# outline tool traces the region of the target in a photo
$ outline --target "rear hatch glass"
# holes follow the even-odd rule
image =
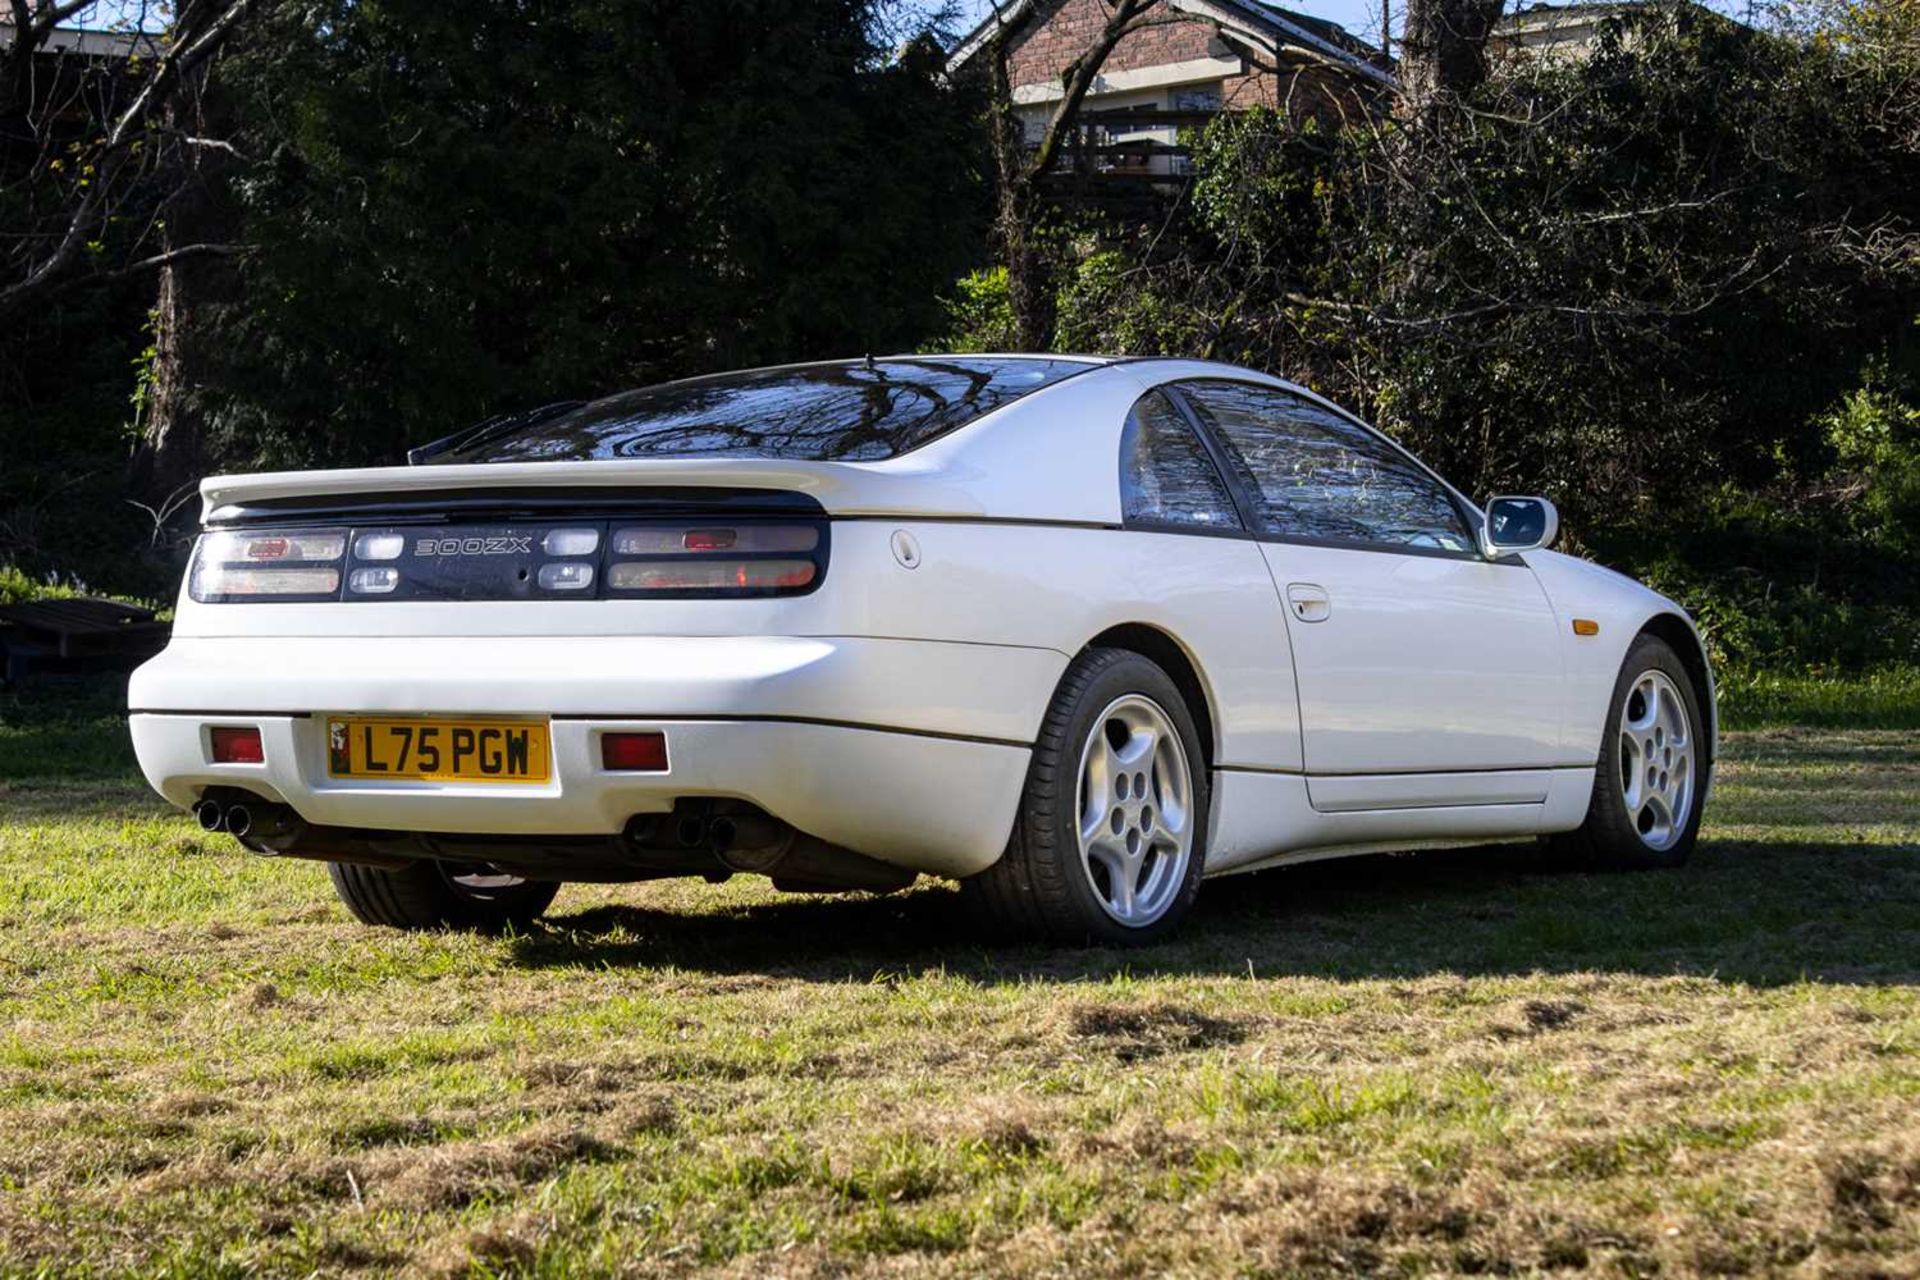
[[[875,461],[909,452],[1029,393],[1096,366],[1090,362],[1047,358],[931,356],[799,365],[695,378],[627,392],[588,403],[485,424],[415,451],[415,462],[437,464],[596,460],[654,457],[724,456],[809,461]]]

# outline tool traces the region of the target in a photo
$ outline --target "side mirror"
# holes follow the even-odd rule
[[[1489,500],[1485,510],[1481,533],[1484,553],[1490,558],[1543,548],[1551,544],[1559,533],[1557,509],[1546,498],[1522,496],[1496,496]]]

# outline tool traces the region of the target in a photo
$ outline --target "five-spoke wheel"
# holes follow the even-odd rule
[[[1113,919],[1130,928],[1152,923],[1167,911],[1182,886],[1193,846],[1191,772],[1181,738],[1164,709],[1143,694],[1127,694],[1113,701],[1095,720],[1081,752],[1079,776],[1079,850],[1084,870],[1102,907]]]
[[[1639,674],[1629,685],[1620,715],[1619,756],[1622,801],[1629,820],[1649,849],[1669,849],[1686,829],[1693,798],[1693,749],[1689,715],[1681,693],[1669,676],[1655,667]]]
[[[1158,938],[1187,911],[1199,889],[1209,791],[1202,745],[1186,700],[1166,670],[1139,653],[1097,648],[1077,657],[1062,680],[1035,744],[1022,806],[1007,852],[993,867],[965,882],[966,893],[995,923],[1022,936],[1133,945]]]
[[[1560,841],[1579,862],[1621,867],[1670,867],[1684,863],[1697,836],[1705,767],[1697,735],[1702,720],[1701,695],[1690,672],[1669,644],[1655,636],[1643,633],[1630,648],[1615,687],[1589,809],[1583,826]]]

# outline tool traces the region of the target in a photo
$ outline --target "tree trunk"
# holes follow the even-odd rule
[[[1052,346],[1057,309],[1052,271],[1039,223],[1046,206],[1039,189],[1078,124],[1078,113],[1114,48],[1128,35],[1153,21],[1149,14],[1162,0],[1108,0],[1108,16],[1091,41],[1061,72],[1062,95],[1051,112],[1037,145],[1028,152],[1024,124],[1014,108],[1009,68],[1016,28],[1004,26],[994,39],[989,58],[993,78],[989,116],[996,167],[997,206],[996,229],[1007,271],[1009,300],[1019,351],[1045,351]],[[1041,21],[1048,12],[1043,6],[1031,21]]]
[[[192,491],[213,463],[207,439],[207,408],[202,391],[214,353],[207,349],[203,319],[209,309],[232,299],[238,282],[233,258],[195,254],[164,262],[159,269],[153,320],[154,351],[148,375],[146,414],[132,461],[130,480],[133,493],[156,512],[165,512]],[[229,153],[218,148],[184,147],[179,189],[165,209],[161,235],[162,256],[182,246],[227,242],[233,238],[240,220],[225,182]],[[220,124],[203,69],[199,80],[166,112],[168,125],[189,137],[217,137]]]
[[[1407,0],[1401,42],[1400,76],[1404,100],[1411,115],[1430,123],[1439,104],[1450,99],[1456,100],[1469,94],[1487,77],[1486,46],[1493,27],[1503,13],[1503,0]]]
[[[1034,194],[1026,166],[1024,125],[1012,102],[1004,47],[996,51],[992,61],[994,80],[989,107],[989,123],[993,133],[997,204],[995,230],[1007,272],[1009,308],[1014,322],[1014,347],[1020,351],[1044,351],[1050,346],[1054,321],[1053,288],[1047,261],[1039,243]]]

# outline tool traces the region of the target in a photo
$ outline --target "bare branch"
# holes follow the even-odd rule
[[[149,118],[186,78],[217,51],[233,29],[252,8],[256,0],[234,0],[205,17],[218,0],[202,5],[187,4],[177,16],[176,37],[132,100],[114,120],[90,158],[96,172],[72,210],[54,248],[18,280],[0,289],[0,316],[8,315],[31,302],[76,266],[87,243],[105,222],[135,140],[148,136]],[[74,5],[55,6],[52,12],[74,9]]]
[[[182,260],[201,257],[239,257],[252,252],[252,246],[237,244],[199,243],[175,248],[126,265],[103,275],[102,279],[118,279],[163,267]]]
[[[1133,23],[1153,4],[1155,0],[1119,0],[1113,6],[1106,23],[1091,45],[1072,61],[1062,74],[1062,96],[1051,115],[1039,144],[1027,165],[1028,181],[1036,180],[1049,171],[1058,155],[1067,128],[1076,115],[1112,51],[1128,33]]]

